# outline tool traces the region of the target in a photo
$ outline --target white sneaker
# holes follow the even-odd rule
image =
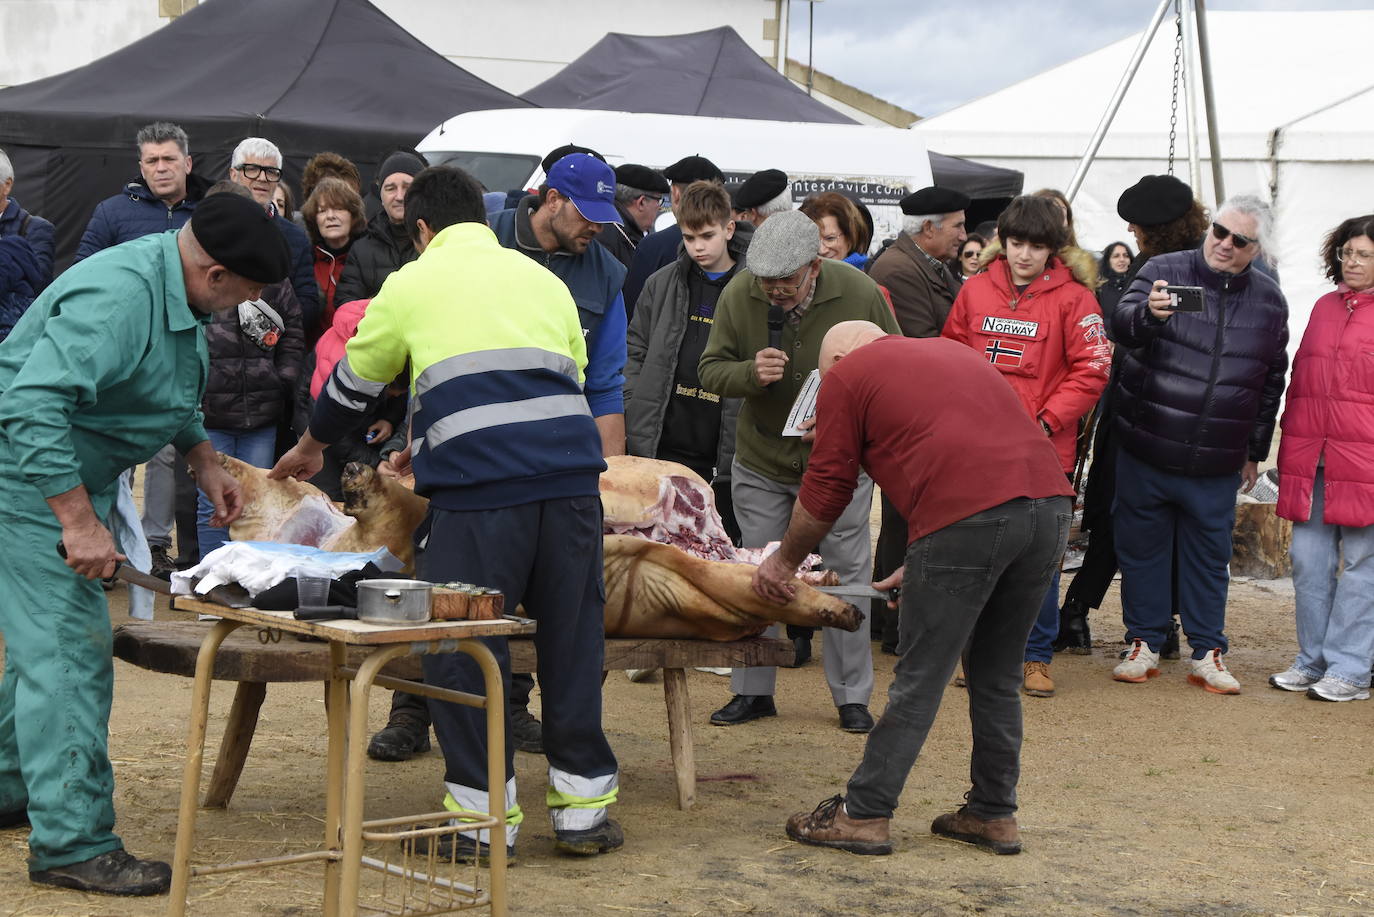
[[[1295,666],[1290,666],[1286,671],[1269,676],[1268,683],[1275,688],[1292,692],[1303,692],[1312,686],[1318,683],[1319,679],[1305,674]]]
[[[640,669],[628,669],[624,671],[629,681],[635,683],[642,683],[647,681],[653,677],[654,673],[659,670],[656,668],[644,668]]]
[[[1199,686],[1212,693],[1227,695],[1239,694],[1241,690],[1239,682],[1229,671],[1224,663],[1220,649],[1213,649],[1204,658],[1192,661],[1192,671],[1187,677],[1189,683]]]
[[[1369,700],[1370,692],[1367,687],[1360,687],[1326,675],[1307,690],[1308,698],[1334,702],[1341,702],[1355,700]]]
[[[1113,669],[1113,678],[1118,681],[1133,683],[1145,683],[1149,678],[1156,677],[1160,674],[1158,666],[1160,655],[1151,650],[1144,641],[1136,639],[1121,662]]]

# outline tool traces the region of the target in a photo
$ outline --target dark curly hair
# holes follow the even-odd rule
[[[1210,218],[1207,210],[1195,199],[1185,214],[1167,223],[1147,226],[1140,224],[1141,237],[1141,252],[1151,257],[1172,252],[1188,250],[1198,246],[1210,225]]]
[[[302,173],[302,200],[307,200],[312,194],[320,179],[328,176],[341,179],[351,186],[353,190],[361,193],[360,175],[356,165],[341,155],[325,151],[317,154],[308,161]]]
[[[1363,236],[1374,239],[1374,214],[1367,214],[1344,220],[1325,237],[1321,251],[1321,257],[1326,275],[1333,283],[1341,282],[1342,278],[1341,264],[1337,256],[1342,247],[1351,239]]]

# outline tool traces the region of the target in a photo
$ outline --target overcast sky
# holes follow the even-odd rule
[[[962,3],[935,3],[924,0],[821,0],[814,4],[814,67],[926,118],[1144,30],[1157,7],[1159,0],[986,0]],[[1374,0],[1207,0],[1208,10],[1364,9],[1374,7]],[[807,62],[808,2],[792,0],[789,57]],[[1172,40],[1172,26],[1165,22],[1155,40]]]

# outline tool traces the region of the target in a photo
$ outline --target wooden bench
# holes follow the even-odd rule
[[[286,633],[278,642],[261,642],[261,628],[246,626],[229,635],[219,650],[213,678],[238,683],[204,804],[208,807],[227,807],[243,769],[269,682],[327,681],[330,655],[326,643],[303,642]],[[652,668],[663,669],[670,749],[680,809],[691,808],[695,794],[695,767],[686,669],[698,666],[729,667],[789,665],[793,660],[792,642],[761,637],[729,642],[666,639],[606,638],[604,671]],[[147,670],[189,677],[194,674],[197,653],[211,623],[194,621],[160,622],[131,621],[114,629],[114,657]],[[511,672],[535,672],[535,647],[530,639],[510,639]],[[384,674],[410,679],[420,678],[420,657],[409,656],[396,659],[383,670]],[[348,662],[357,666],[369,648],[351,647]]]

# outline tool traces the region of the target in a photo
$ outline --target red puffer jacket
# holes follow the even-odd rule
[[[1281,428],[1278,462],[1280,488],[1277,512],[1283,518],[1300,522],[1310,519],[1314,479],[1319,457],[1324,456],[1324,524],[1358,527],[1374,524],[1374,289],[1356,293],[1343,285],[1317,300],[1295,358]]]
[[[1004,255],[962,286],[943,328],[942,336],[962,342],[984,355],[1012,386],[1030,416],[1048,425],[1064,471],[1070,474],[1074,465],[1078,421],[1096,404],[1107,383],[1111,360],[1110,346],[1094,294],[1057,255],[1051,258],[1045,270],[1018,296]]]

